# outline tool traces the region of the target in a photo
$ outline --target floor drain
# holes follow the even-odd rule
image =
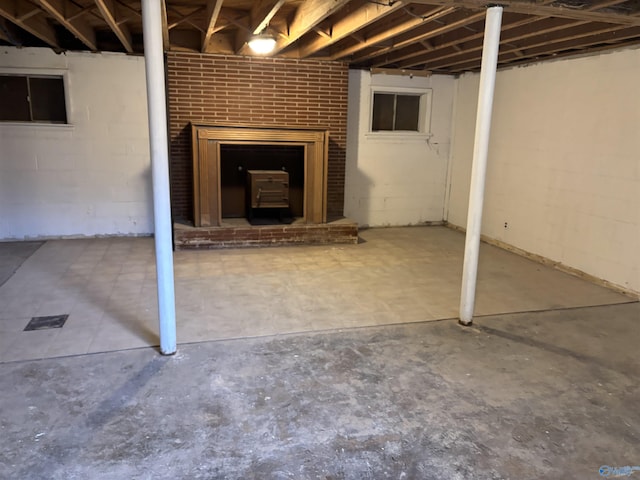
[[[24,329],[24,331],[37,330],[47,329],[54,328],[62,328],[67,319],[69,315],[64,313],[63,315],[32,317],[32,318]]]

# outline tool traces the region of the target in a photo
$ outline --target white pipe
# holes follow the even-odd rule
[[[481,228],[487,161],[487,157],[490,134],[492,110],[501,26],[501,21],[503,8],[499,6],[487,8],[481,70],[472,167],[465,246],[460,308],[460,324],[471,325],[474,310]]]
[[[176,326],[171,217],[170,204],[166,104],[161,12],[159,0],[142,0],[143,35],[147,91],[149,133],[152,171],[156,260],[159,315],[160,349],[162,354],[169,355],[176,353]]]

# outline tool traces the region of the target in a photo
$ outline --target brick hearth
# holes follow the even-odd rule
[[[295,223],[287,225],[280,224],[259,226],[239,225],[232,222],[218,227],[195,227],[181,223],[174,223],[174,242],[176,250],[210,248],[267,246],[305,244],[354,244],[358,242],[358,228],[356,223],[346,219],[342,219],[322,224],[315,224]]]

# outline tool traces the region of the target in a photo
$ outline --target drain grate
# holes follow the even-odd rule
[[[63,315],[46,316],[36,317],[32,317],[32,318],[24,329],[24,331],[38,330],[54,328],[62,328],[66,321],[69,315],[67,314],[61,314]]]

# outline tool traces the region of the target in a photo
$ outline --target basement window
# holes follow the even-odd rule
[[[0,122],[19,122],[67,124],[67,119],[64,80],[64,76],[34,75],[14,75],[0,74]]]
[[[431,90],[409,91],[381,91],[377,89],[373,91],[370,130],[372,132],[429,133],[429,124],[428,120],[430,116]]]

